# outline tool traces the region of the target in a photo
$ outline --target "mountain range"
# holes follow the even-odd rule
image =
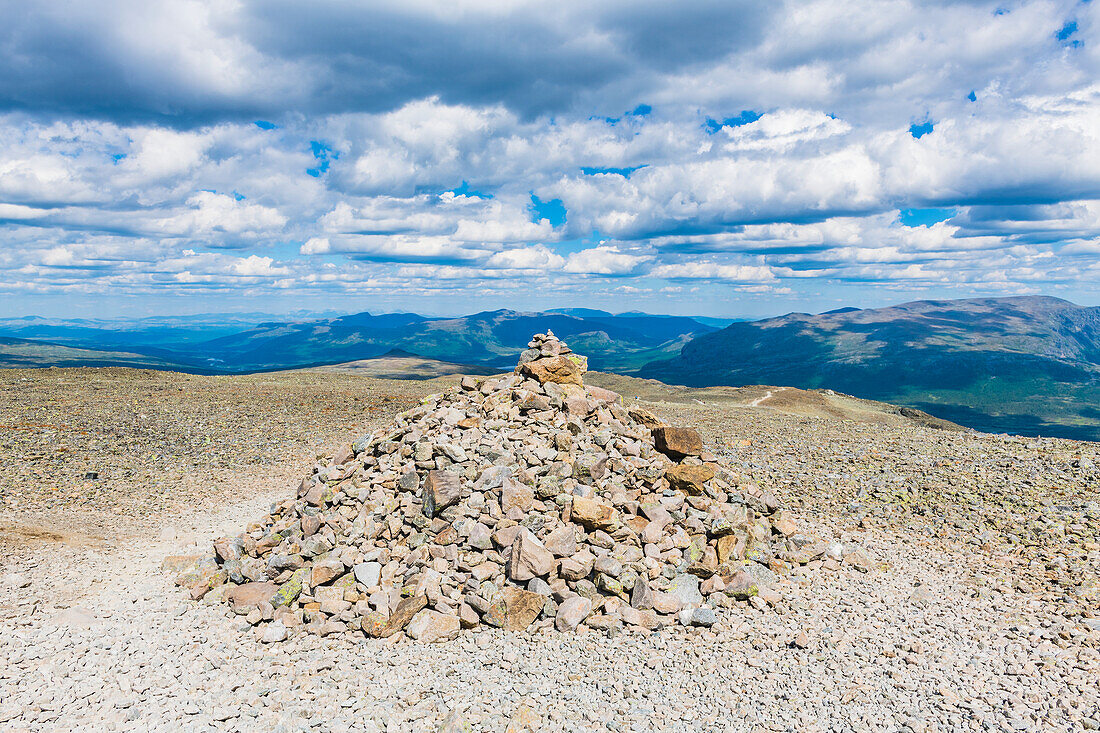
[[[772,385],[831,390],[920,409],[941,418],[986,431],[1100,440],[1100,308],[1079,306],[1058,298],[1032,296],[957,300],[929,300],[876,309],[845,308],[820,314],[795,313],[752,322],[573,308],[541,312],[491,311],[454,318],[431,317],[410,313],[276,317],[254,314],[173,317],[112,321],[25,318],[0,320],[0,366],[137,366],[205,373],[235,373],[355,363],[360,373],[373,373],[368,360],[387,359],[374,371],[391,375],[418,357],[432,363],[409,374],[427,377],[449,371],[479,373],[510,368],[532,333],[552,330],[589,359],[591,369],[689,386]]]
[[[103,352],[83,354],[91,363],[133,366],[144,357],[150,367],[209,373],[231,373],[309,367],[370,359],[395,354],[496,369],[510,368],[532,334],[550,329],[590,358],[591,369],[632,373],[653,360],[672,357],[691,339],[716,330],[730,320],[705,322],[691,318],[630,312],[617,314],[591,309],[565,309],[533,313],[499,310],[452,318],[427,317],[413,313],[372,314],[367,312],[339,317],[265,320],[253,316],[214,316],[108,321],[27,318],[0,320],[0,356],[0,366],[72,365],[72,349]]]
[[[942,418],[986,431],[1055,435],[1100,441],[1100,308],[1079,306],[1059,298],[1029,297],[919,301],[891,307],[865,310],[850,308],[814,315],[798,313],[758,321],[737,323],[691,340],[677,356],[648,363],[637,375],[688,386],[774,384],[805,388],[827,388],[861,397],[916,407]]]

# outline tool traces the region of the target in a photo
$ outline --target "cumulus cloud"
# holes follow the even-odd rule
[[[715,304],[727,290],[836,299],[860,285],[991,294],[1041,288],[1095,298],[1100,222],[1100,4],[1057,0],[949,3],[932,0],[666,3],[386,2],[368,4],[177,0],[152,5],[117,0],[92,10],[46,0],[33,4],[0,2],[0,138],[0,268],[7,291],[48,293],[267,292],[296,289],[324,294],[424,293],[444,307],[459,298],[517,298],[527,283],[532,298],[640,302],[652,292],[705,293]],[[1077,24],[1072,39],[1057,36],[1070,20]]]

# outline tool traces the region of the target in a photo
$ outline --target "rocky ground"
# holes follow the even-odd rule
[[[264,645],[247,622],[215,604],[193,606],[160,567],[165,558],[200,548],[265,512],[270,501],[290,495],[315,459],[440,388],[438,383],[381,381],[338,374],[283,374],[212,378],[122,370],[44,370],[0,372],[0,543],[0,725],[13,730],[676,730],[1080,730],[1100,725],[1100,606],[1096,580],[1100,559],[1100,452],[1096,444],[1000,437],[789,414],[763,405],[660,403],[649,407],[668,422],[697,426],[713,452],[776,493],[806,529],[868,554],[875,562],[867,573],[847,565],[811,565],[779,585],[774,608],[746,603],[722,612],[711,630],[672,628],[652,633],[519,634],[490,628],[435,646],[406,639],[302,635],[277,646]]]

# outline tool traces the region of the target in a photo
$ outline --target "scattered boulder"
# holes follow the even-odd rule
[[[716,476],[713,466],[704,465],[680,464],[672,467],[665,474],[671,487],[690,495],[699,495],[704,493],[707,483]]]
[[[654,444],[657,450],[675,460],[680,460],[689,456],[699,456],[702,452],[702,438],[694,428],[684,427],[659,426],[652,429]]]

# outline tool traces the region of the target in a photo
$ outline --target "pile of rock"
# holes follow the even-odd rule
[[[427,398],[422,405],[398,416],[393,426],[344,447],[300,484],[297,497],[280,502],[239,536],[216,541],[214,559],[180,577],[195,599],[215,591],[237,612],[262,628],[265,641],[282,640],[294,626],[323,635],[353,631],[380,638],[402,633],[423,641],[442,641],[481,624],[515,630],[553,626],[561,631],[628,626],[652,629],[674,623],[708,626],[717,622],[714,609],[756,596],[759,578],[790,562],[807,562],[825,552],[826,546],[800,534],[771,494],[719,466],[693,429],[666,426],[644,409],[624,406],[616,393],[582,384],[587,363],[549,332],[533,338],[513,374],[486,379],[464,378],[459,388]]]

